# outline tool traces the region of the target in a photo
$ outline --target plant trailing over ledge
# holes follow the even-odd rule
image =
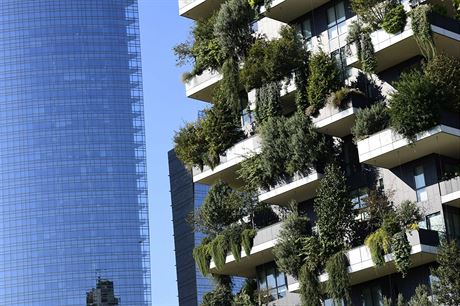
[[[297,279],[299,276],[299,272],[304,264],[303,259],[300,255],[303,247],[301,239],[311,235],[311,229],[308,217],[300,216],[295,207],[294,209],[287,217],[282,225],[278,238],[277,243],[274,248],[273,251],[278,268],[283,272],[291,275]]]
[[[375,57],[374,51],[374,47],[370,36],[372,31],[370,27],[364,25],[359,21],[355,21],[349,26],[348,35],[346,39],[348,44],[355,44],[357,52],[357,58],[361,65],[361,69],[366,73],[374,73],[377,66],[377,61]]]
[[[348,190],[345,176],[343,172],[337,164],[331,163],[325,167],[324,177],[321,180],[317,189],[317,195],[314,201],[314,208],[317,218],[316,224],[318,228],[321,257],[327,258],[347,248],[352,242],[355,225],[355,214]]]
[[[388,33],[392,34],[396,34],[403,31],[407,21],[407,15],[405,11],[404,6],[400,4],[392,8],[386,13],[382,23],[381,25],[384,30]]]
[[[200,245],[195,247],[193,251],[193,257],[198,268],[201,274],[205,276],[209,274],[209,267],[211,259],[210,250],[210,244],[212,241],[209,237],[205,237],[202,241]]]
[[[302,267],[299,273],[300,296],[302,302],[302,306],[314,306],[321,305],[321,296],[320,291],[321,293],[319,281],[315,271],[312,271],[307,265],[307,261]]]
[[[241,241],[243,249],[244,250],[246,255],[249,255],[251,251],[253,244],[253,240],[255,237],[257,233],[258,232],[254,229],[244,229],[241,234]]]
[[[348,259],[343,251],[339,251],[328,259],[325,270],[328,274],[328,280],[326,284],[326,291],[329,297],[331,297],[337,304],[341,304],[342,300],[349,302],[350,301],[349,290],[348,263]]]
[[[215,305],[224,306],[232,306],[233,295],[232,292],[232,282],[229,276],[218,275],[214,275],[213,277],[215,285],[213,290],[205,294],[202,301],[201,306],[217,306]]]
[[[256,104],[255,115],[256,121],[260,123],[266,120],[267,118],[281,116],[282,114],[280,95],[281,86],[276,82],[273,82],[265,84],[260,88],[256,89]]]
[[[431,11],[431,7],[425,4],[423,5],[419,5],[410,11],[409,15],[411,18],[411,25],[414,35],[414,37],[420,49],[423,56],[428,60],[433,58],[436,54],[436,49],[433,38],[428,16]]]
[[[391,244],[393,251],[395,263],[396,268],[401,274],[404,279],[410,267],[411,263],[410,257],[411,247],[406,235],[406,231],[404,230],[400,231],[393,235],[392,239]]]
[[[322,107],[324,107],[326,100],[329,94],[339,89],[341,84],[340,75],[340,71],[334,59],[322,51],[312,55],[309,64],[309,74],[307,90],[309,107],[309,113],[315,115],[317,114]]]
[[[436,269],[432,270],[432,273],[437,279],[433,286],[433,293],[436,297],[436,302],[442,305],[451,306],[460,305],[460,250],[455,240],[448,242],[444,241],[439,248],[438,251],[437,261],[439,265]]]

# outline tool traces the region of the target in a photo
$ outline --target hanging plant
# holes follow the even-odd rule
[[[256,105],[255,116],[258,123],[265,121],[268,118],[282,115],[281,103],[280,98],[280,94],[281,86],[276,82],[273,82],[265,84],[260,88],[256,90]]]
[[[405,277],[410,267],[411,263],[410,257],[411,247],[406,235],[406,231],[404,230],[397,233],[392,237],[391,246],[394,257],[396,269],[401,273],[403,278]]]
[[[314,306],[321,305],[320,286],[318,278],[315,271],[311,271],[306,262],[302,267],[299,273],[299,279],[298,279],[300,287],[300,295],[302,303],[302,306]]]
[[[241,234],[241,238],[243,250],[244,250],[246,255],[248,256],[250,253],[253,245],[253,241],[257,233],[258,232],[254,229],[244,229]]]
[[[226,258],[229,248],[229,243],[228,238],[221,234],[216,236],[210,244],[210,255],[211,255],[215,265],[217,269],[221,269],[225,264],[226,260]]]
[[[329,297],[331,297],[337,304],[341,304],[343,300],[344,301],[350,301],[349,292],[348,262],[347,257],[343,251],[340,251],[329,258],[326,264],[326,271],[328,274],[328,280],[326,284],[326,291]]]
[[[361,65],[362,72],[370,73],[374,73],[377,66],[377,61],[375,57],[374,47],[372,42],[371,35],[372,31],[370,27],[364,26],[362,22],[358,21],[353,21],[349,27],[348,34],[347,39],[346,37],[347,44],[355,44],[357,52],[357,58]]]
[[[210,250],[210,244],[212,240],[208,237],[205,237],[202,241],[200,245],[195,247],[192,254],[199,271],[203,276],[207,276],[209,273],[209,268],[211,259]]]
[[[411,25],[414,37],[418,45],[423,56],[427,59],[431,59],[435,57],[436,53],[436,49],[433,38],[432,33],[431,27],[428,16],[431,11],[431,6],[425,4],[423,5],[419,5],[410,11],[409,15],[411,18]]]

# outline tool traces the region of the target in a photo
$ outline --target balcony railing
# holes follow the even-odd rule
[[[260,191],[258,198],[259,202],[263,202],[271,204],[283,205],[286,206],[293,200],[299,203],[312,198],[316,195],[316,189],[323,174],[315,172],[314,170],[308,175],[297,174],[288,181],[282,182],[267,191]]]
[[[216,71],[206,70],[201,74],[193,77],[192,79],[185,83],[186,95],[187,97],[208,102],[212,102],[212,98],[213,92],[218,83],[222,79],[222,75]]]
[[[239,276],[252,278],[256,278],[256,267],[260,265],[274,260],[274,256],[271,249],[275,246],[282,225],[282,221],[261,229],[258,231],[253,242],[253,246],[249,255],[249,256],[242,250],[240,262],[236,262],[233,255],[228,255],[226,258],[226,264],[220,269],[216,268],[212,261],[210,267],[211,269],[211,273],[226,275]]]
[[[362,283],[397,272],[394,262],[394,254],[389,254],[385,255],[385,265],[377,268],[372,260],[369,248],[365,245],[351,249],[346,253],[349,263],[348,269],[350,280],[350,285],[354,285]],[[430,230],[420,229],[415,231],[411,231],[407,233],[407,237],[411,246],[411,268],[432,262],[436,260],[437,248],[439,244],[439,237],[438,232]],[[294,283],[289,286],[289,291],[298,293],[299,287],[298,283]],[[320,283],[328,280],[328,275],[325,273],[319,276]]]
[[[386,129],[358,142],[357,144],[360,162],[384,168],[390,169],[430,154],[437,154],[447,156],[458,159],[460,159],[460,129],[453,127],[441,124],[428,131],[423,132],[416,135],[415,142],[411,144],[408,140],[391,129]]]
[[[260,153],[261,147],[261,140],[259,136],[255,135],[238,143],[228,150],[227,150],[225,155],[220,156],[220,164],[213,169],[207,166],[202,169],[196,168],[193,169],[193,179],[195,183],[200,183],[210,185],[221,179],[228,183],[231,187],[236,187],[242,183],[238,180],[236,171],[240,168],[240,163],[247,158],[255,154]]]
[[[452,178],[452,179],[440,182],[439,185],[441,196],[441,201],[443,204],[452,205],[450,206],[460,207],[460,177],[458,176],[454,178]]]

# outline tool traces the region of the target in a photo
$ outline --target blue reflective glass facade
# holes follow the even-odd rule
[[[136,0],[1,0],[0,8],[0,305],[43,306],[86,305],[86,295],[95,287],[98,277],[112,282],[119,305],[131,306],[150,305],[150,281],[145,150],[141,68],[137,6]]]

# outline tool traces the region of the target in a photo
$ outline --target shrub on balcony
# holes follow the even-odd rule
[[[255,115],[256,121],[260,123],[266,120],[267,118],[281,116],[282,114],[280,95],[281,86],[276,82],[273,82],[265,84],[260,88],[256,89],[256,104]]]
[[[285,26],[280,29],[280,38],[269,40],[264,36],[258,37],[248,52],[248,56],[245,58],[244,65],[241,71],[241,76],[242,82],[247,90],[255,88],[260,88],[264,84],[272,82],[278,82],[290,78],[292,73],[299,70],[306,70],[308,61],[309,54],[297,32],[293,27]]]
[[[413,31],[415,39],[420,49],[423,56],[427,59],[432,59],[436,54],[436,49],[432,35],[431,27],[428,16],[431,11],[431,6],[425,4],[423,5],[419,5],[410,11],[409,15],[411,18],[411,27]]]
[[[340,71],[335,60],[322,51],[312,55],[309,62],[309,74],[307,90],[309,107],[309,113],[314,115],[318,114],[319,110],[325,106],[327,96],[340,88],[341,84],[340,75]]]
[[[384,102],[378,102],[367,108],[361,109],[357,112],[356,117],[355,123],[351,130],[352,135],[353,134],[355,142],[365,138],[384,129],[388,127],[390,119],[389,112]]]
[[[460,305],[460,278],[458,277],[460,274],[460,250],[455,240],[448,242],[444,241],[438,249],[438,254],[437,261],[439,264],[438,268],[432,270],[432,274],[437,278],[433,285],[433,293],[436,298],[436,302],[442,305],[450,305],[448,306]]]
[[[406,230],[397,232],[392,238],[391,245],[393,251],[395,263],[396,268],[401,274],[404,279],[410,267],[411,262],[410,257],[411,247],[406,235]]]
[[[337,164],[331,163],[325,167],[324,177],[321,180],[317,189],[317,194],[314,203],[314,208],[317,219],[316,223],[318,228],[321,257],[327,258],[338,252],[343,250],[350,246],[353,236],[355,225],[355,213],[353,209],[353,205],[350,199],[345,176],[343,172]]]
[[[359,16],[362,21],[370,25],[373,30],[380,28],[384,20],[386,15],[398,4],[398,1],[392,0],[383,0],[385,1],[377,0],[352,0],[351,3],[352,10]]]
[[[384,30],[388,33],[392,34],[396,34],[403,31],[407,21],[407,15],[405,11],[404,6],[401,4],[398,5],[392,8],[386,13],[381,25]]]
[[[454,57],[442,54],[436,56],[431,60],[426,62],[424,66],[424,72],[432,84],[442,91],[438,94],[445,95],[446,104],[446,108],[460,113],[460,60]]]
[[[355,44],[357,53],[357,58],[361,66],[361,70],[367,73],[374,73],[377,66],[377,61],[375,57],[374,51],[374,47],[370,36],[372,31],[370,27],[363,25],[363,23],[359,21],[355,21],[350,24],[348,31],[347,39],[347,44]]]
[[[302,267],[299,273],[299,280],[300,294],[302,306],[314,306],[321,305],[321,296],[320,292],[321,292],[320,286],[318,278],[316,271],[312,271],[308,268],[307,261]]]
[[[277,243],[274,248],[273,251],[278,268],[283,272],[291,275],[296,278],[299,278],[299,273],[304,263],[303,258],[298,254],[301,254],[303,249],[302,238],[305,238],[311,235],[311,229],[309,219],[306,217],[300,216],[295,208],[287,217],[282,225],[278,238]]]
[[[177,156],[186,166],[190,168],[194,166],[198,166],[202,169],[205,163],[205,159],[208,151],[208,144],[205,139],[203,132],[202,122],[199,121],[194,123],[188,123],[183,127],[179,131],[175,132],[174,140],[175,146],[175,151]]]
[[[415,140],[416,134],[427,130],[433,127],[439,123],[441,107],[444,103],[444,96],[439,94],[439,90],[422,71],[414,70],[413,71],[402,74],[400,79],[395,85],[396,92],[393,93],[390,98],[390,109],[391,125],[396,131],[412,141]]]
[[[215,305],[224,306],[232,306],[233,295],[232,292],[232,282],[230,276],[216,275],[213,277],[215,285],[213,290],[205,294],[202,301],[201,306],[217,306]]]

